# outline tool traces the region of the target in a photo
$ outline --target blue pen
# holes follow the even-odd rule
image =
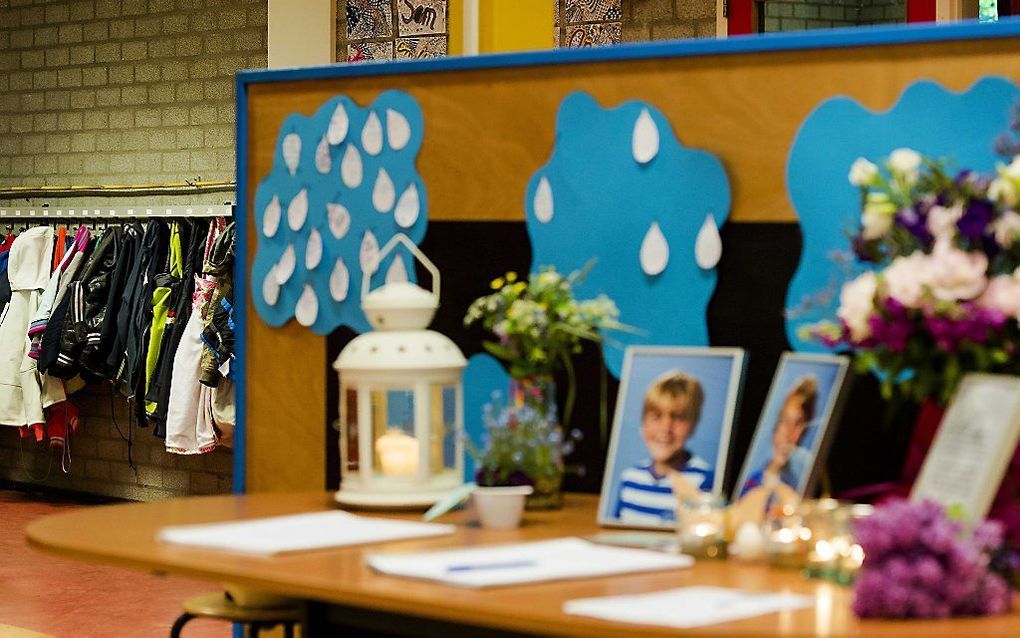
[[[509,561],[507,562],[501,562],[451,565],[447,567],[447,572],[462,572],[480,570],[513,568],[534,566],[536,561]]]

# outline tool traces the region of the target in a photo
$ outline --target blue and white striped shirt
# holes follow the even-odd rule
[[[655,472],[653,464],[650,460],[625,470],[621,473],[619,492],[614,514],[614,518],[623,523],[642,524],[656,524],[675,521],[677,505],[669,476],[660,476]],[[698,456],[691,456],[685,464],[678,470],[682,476],[694,486],[703,491],[710,491],[713,487],[714,473],[710,465]]]

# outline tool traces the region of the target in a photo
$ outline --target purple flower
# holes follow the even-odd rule
[[[927,207],[920,204],[900,209],[894,217],[894,221],[909,232],[926,248],[930,247],[933,241],[933,237],[930,232],[927,225]]]
[[[957,228],[961,235],[973,241],[978,241],[984,236],[994,216],[994,205],[986,199],[971,199],[965,208],[962,216],[957,223]]]

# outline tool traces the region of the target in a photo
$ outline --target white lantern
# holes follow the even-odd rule
[[[342,482],[335,498],[341,504],[360,507],[426,508],[463,484],[463,393],[462,374],[467,361],[451,339],[427,328],[439,306],[440,277],[437,269],[408,237],[398,233],[382,248],[372,267],[365,270],[362,285],[362,309],[375,330],[355,337],[343,350],[334,364],[340,380],[340,435]],[[398,243],[403,243],[432,275],[432,293],[406,281],[389,283],[370,292],[371,275]]]

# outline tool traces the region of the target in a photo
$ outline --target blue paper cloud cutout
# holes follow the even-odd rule
[[[319,334],[327,334],[344,324],[361,333],[370,328],[360,308],[362,274],[359,259],[362,240],[368,230],[375,235],[380,248],[397,232],[404,232],[417,244],[423,239],[427,226],[428,194],[415,164],[423,140],[424,122],[422,112],[416,100],[405,92],[392,90],[382,93],[368,107],[360,107],[347,96],[339,96],[326,102],[310,117],[294,114],[288,115],[279,131],[272,169],[257,187],[254,201],[257,247],[251,278],[253,303],[259,315],[272,327],[282,326],[294,316],[295,307],[306,285],[310,285],[318,301],[318,314],[310,329]],[[413,184],[420,200],[418,217],[408,229],[398,226],[392,211],[378,213],[372,202],[372,192],[382,168],[393,181],[396,200]],[[277,302],[269,305],[263,295],[263,285],[274,264],[278,262],[290,244],[294,247],[298,267],[280,290]],[[348,133],[340,144],[328,145],[329,171],[321,172],[316,162],[316,153],[337,107],[343,105],[349,119]],[[353,188],[346,186],[339,175],[342,160],[349,146],[357,148],[363,167],[361,184]],[[383,144],[380,154],[373,156],[365,151],[360,135],[372,111],[380,119]],[[387,127],[387,112],[391,110],[401,115],[408,123],[410,134],[404,147],[393,149]],[[349,285],[346,297],[338,302],[331,296],[329,280],[338,259],[343,259],[349,273]],[[340,204],[350,212],[350,227],[340,239],[330,231],[327,209],[328,203]],[[291,230],[287,218],[288,205],[303,189],[308,197],[307,220],[296,230]],[[323,256],[314,269],[305,269],[305,253],[312,228],[316,229],[323,241]],[[278,198],[282,217],[277,232],[270,238],[264,234],[265,211],[274,196]],[[292,175],[284,157],[284,140],[294,132],[300,137],[301,145],[296,171]],[[409,256],[398,251],[383,262],[373,278],[373,286],[381,283],[394,258],[401,258],[410,279],[414,280],[414,267]]]
[[[708,341],[706,310],[716,284],[716,272],[699,268],[694,259],[695,237],[709,213],[720,227],[727,217],[731,204],[729,183],[721,162],[709,152],[687,148],[673,135],[670,120],[648,103],[630,100],[613,109],[604,109],[589,94],[575,92],[565,98],[558,113],[554,151],[549,161],[532,176],[526,193],[527,225],[533,248],[532,272],[548,264],[565,273],[581,267],[594,257],[598,261],[585,282],[576,289],[580,299],[605,293],[615,301],[621,312],[621,321],[639,329],[641,334],[612,333],[604,350],[605,362],[614,375],[620,376],[624,346],[634,344],[706,345]],[[651,277],[642,270],[639,256],[641,245],[653,222],[658,223],[669,245],[669,263],[664,271]],[[659,150],[649,163],[636,162],[632,149],[632,137],[636,121],[646,109],[658,131]],[[536,216],[535,196],[543,177],[549,182],[553,201],[553,217],[545,224]]]
[[[860,156],[879,163],[897,148],[908,147],[934,158],[945,157],[960,169],[967,168],[988,173],[995,166],[994,140],[1008,127],[1010,110],[1020,97],[1020,87],[1005,78],[989,76],[980,80],[963,93],[954,93],[931,81],[919,81],[910,85],[888,111],[871,111],[850,97],[835,97],[820,104],[806,119],[792,144],[787,169],[787,187],[803,233],[803,248],[797,270],[787,291],[787,336],[795,351],[827,351],[822,344],[798,338],[799,327],[836,317],[840,285],[864,271],[864,266],[851,260],[849,238],[857,227],[860,213],[860,193],[848,180],[850,165]]]

